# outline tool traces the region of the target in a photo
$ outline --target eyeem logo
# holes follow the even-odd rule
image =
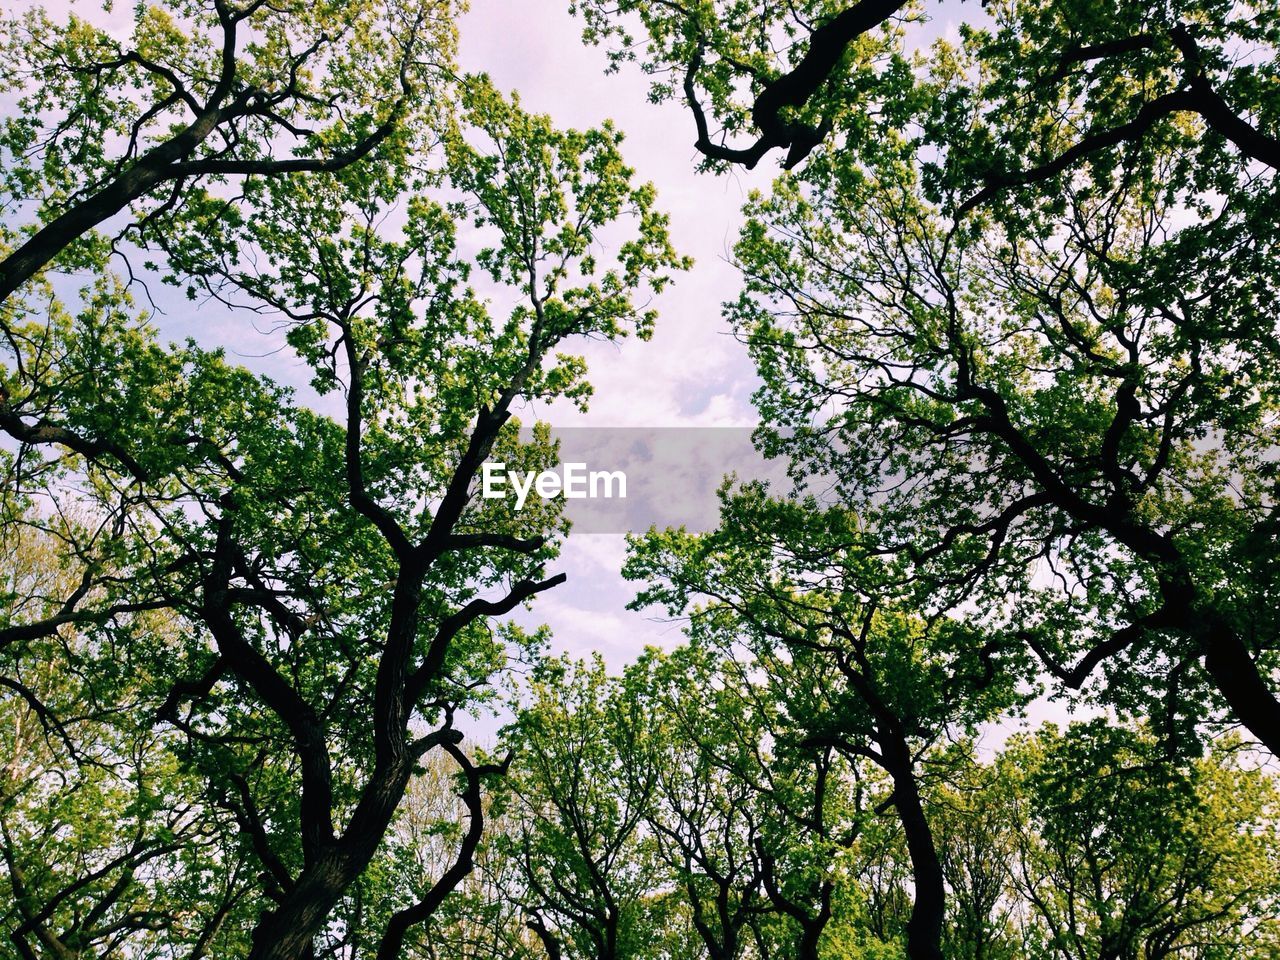
[[[515,495],[517,511],[522,509],[531,491],[546,500],[562,495],[565,499],[600,499],[627,498],[627,479],[624,471],[588,471],[585,462],[564,463],[562,475],[553,470],[535,471],[507,471],[505,463],[499,462],[493,463],[487,462],[482,465],[482,498],[487,499],[505,498],[508,485]]]

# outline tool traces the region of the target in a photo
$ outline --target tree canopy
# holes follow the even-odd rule
[[[787,465],[787,485],[727,476],[711,528],[634,531],[622,570],[635,615],[677,619],[682,633],[661,649],[635,642],[625,663],[574,649],[518,612],[566,580],[556,565],[571,526],[562,498],[489,499],[478,492],[487,462],[540,471],[560,460],[550,427],[524,412],[585,413],[594,390],[583,347],[649,339],[660,319],[653,299],[693,263],[617,123],[567,128],[457,62],[464,4],[443,0],[108,0],[103,11],[26,6],[0,13],[0,944],[0,958],[599,960],[1218,960],[1280,956],[1280,652],[1276,424],[1280,409],[1280,10],[1266,0],[1032,0],[946,5],[890,0],[577,0],[567,5],[608,73],[636,68],[687,133],[701,181],[776,160],[779,176],[746,197],[721,319],[755,372],[756,447]],[[284,384],[243,358],[243,335],[295,362],[302,377]],[[199,321],[200,338],[169,343],[158,301]],[[477,716],[496,718],[489,741],[463,734]]]

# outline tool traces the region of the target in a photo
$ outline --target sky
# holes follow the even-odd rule
[[[525,109],[550,115],[556,126],[584,128],[609,119],[627,135],[622,152],[639,179],[655,183],[659,207],[669,214],[672,239],[680,253],[692,256],[696,264],[653,302],[660,314],[652,341],[584,344],[595,394],[585,415],[566,405],[518,410],[522,420],[544,419],[559,427],[751,427],[757,421],[750,398],[758,380],[744,347],[730,335],[720,305],[736,296],[741,280],[729,257],[742,220],[741,207],[752,189],[766,190],[778,172],[777,157],[766,158],[757,169],[716,176],[698,173],[692,118],[678,102],[656,105],[647,100],[647,80],[635,67],[607,76],[605,51],[581,43],[581,23],[568,14],[568,0],[475,0],[460,24],[462,68],[470,72],[486,72],[503,92],[518,91]],[[598,651],[614,669],[623,666],[649,644],[671,646],[681,641],[680,625],[652,611],[625,610],[637,589],[619,575],[626,549],[622,534],[571,533],[550,572],[566,572],[567,583],[537,597],[532,610],[516,615],[527,624],[546,623],[553,629],[554,648],[580,657]],[[280,350],[280,333],[255,329],[252,318],[211,302],[193,303],[161,291],[154,320],[166,340],[194,338],[208,346],[222,346],[238,361],[279,381],[305,389],[310,371],[286,349]],[[126,31],[133,4],[117,2],[113,11],[104,15],[101,0],[53,0],[45,5],[55,17],[69,8],[96,21]],[[955,34],[950,0],[936,9],[929,35]],[[712,471],[717,479],[731,464],[717,465],[706,456],[693,469]]]
[[[610,117],[627,135],[623,154],[640,177],[656,184],[660,207],[670,214],[675,247],[696,259],[691,272],[681,275],[656,304],[660,311],[653,341],[587,351],[595,392],[588,415],[552,413],[546,417],[556,426],[665,427],[750,427],[758,421],[750,397],[758,381],[745,347],[729,335],[720,304],[735,297],[742,281],[729,256],[742,220],[741,209],[751,189],[766,190],[778,172],[777,157],[767,157],[756,169],[717,176],[696,173],[693,119],[679,103],[649,104],[646,79],[637,68],[606,76],[604,51],[581,44],[579,23],[568,14],[565,0],[477,0],[461,24],[461,62],[467,70],[488,72],[501,90],[518,90],[527,109],[549,113],[560,126],[590,126]],[[634,612],[624,609],[637,590],[619,576],[626,546],[621,535],[571,533],[555,569],[566,571],[569,582],[538,597],[528,621],[549,624],[556,648],[579,656],[597,650],[614,669],[634,658],[648,644],[670,647],[681,642],[681,625],[652,610]],[[937,36],[958,37],[956,14],[981,15],[976,3],[964,10],[950,0],[934,8],[923,42]],[[1028,709],[1030,722],[1067,719],[1066,705],[1042,698]],[[984,730],[982,748],[993,751],[1022,723],[1014,717]]]
[[[639,178],[657,186],[659,206],[671,216],[671,233],[678,250],[695,258],[696,268],[678,276],[672,288],[655,303],[661,313],[654,339],[648,344],[629,342],[618,349],[606,345],[588,353],[596,392],[586,424],[615,426],[749,425],[755,421],[749,399],[754,372],[744,350],[729,337],[720,316],[720,303],[738,289],[738,272],[726,261],[741,219],[739,212],[750,188],[766,189],[777,168],[766,162],[758,170],[725,177],[696,174],[693,120],[676,104],[648,104],[646,80],[636,68],[605,77],[605,52],[580,43],[580,23],[568,14],[563,0],[478,0],[462,21],[460,58],[466,70],[487,72],[501,90],[517,90],[526,109],[549,114],[557,125],[581,128],[610,119],[625,133],[624,156]]]
[[[564,0],[476,0],[461,24],[460,59],[465,70],[487,72],[502,91],[518,90],[525,108],[551,115],[557,125],[583,128],[610,119],[626,134],[623,154],[639,179],[652,181],[658,189],[658,205],[671,216],[671,232],[676,248],[696,261],[654,304],[660,313],[652,341],[589,345],[586,354],[595,391],[588,413],[538,411],[556,426],[661,427],[698,426],[752,426],[756,419],[749,399],[757,381],[745,348],[728,334],[720,304],[735,295],[741,278],[728,259],[741,221],[740,211],[750,189],[766,189],[778,168],[767,161],[754,171],[719,177],[697,173],[692,118],[677,104],[649,104],[646,78],[636,69],[605,76],[605,52],[580,43],[581,24],[569,15]],[[568,574],[567,583],[538,597],[530,619],[551,625],[556,647],[579,656],[598,650],[612,666],[621,666],[649,644],[669,645],[680,642],[679,626],[657,617],[656,611],[637,613],[623,609],[636,590],[619,575],[626,548],[622,535],[571,533],[555,568]]]

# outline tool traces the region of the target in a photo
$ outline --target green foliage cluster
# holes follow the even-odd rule
[[[548,660],[503,741],[513,754],[511,776],[495,789],[490,859],[477,873],[501,879],[433,920],[427,943],[473,944],[456,955],[585,958],[905,958],[919,947],[910,940],[922,893],[919,857],[901,808],[903,788],[877,757],[835,747],[812,729],[831,724],[831,712],[813,716],[777,694],[794,679],[701,635],[668,653],[651,648],[619,675],[610,676],[601,661]],[[942,956],[961,958],[1274,957],[1279,941],[1280,792],[1273,774],[1239,738],[1225,738],[1197,758],[1173,755],[1150,729],[1101,717],[1014,735],[997,751],[980,751],[963,735],[914,744],[916,784],[947,893],[940,934]]]
[[[545,571],[568,524],[550,501],[523,511],[477,497],[474,476],[490,454],[531,469],[554,462],[545,424],[520,442],[516,408],[563,397],[584,408],[592,390],[573,341],[648,337],[655,317],[645,301],[689,262],[674,250],[654,193],[623,161],[617,129],[561,130],[452,64],[455,11],[447,4],[216,2],[137,7],[126,40],[75,16],[60,22],[37,10],[5,21],[5,86],[19,101],[3,128],[6,217],[0,419],[6,437],[3,540],[14,566],[0,612],[5,734],[15,759],[4,788],[6,932],[17,955],[312,957],[316,950],[390,958],[472,869],[483,824],[482,792],[504,767],[471,759],[454,717],[485,709],[510,661],[536,656],[542,634],[489,623],[564,580]],[[113,255],[147,267],[189,296],[274,321],[326,409],[229,360],[225,350],[162,342],[128,285],[111,272]],[[411,787],[430,768],[446,796],[445,854],[426,864],[400,834],[413,823]],[[114,235],[106,222],[119,212],[131,219]]]
[[[759,448],[788,462],[795,491],[726,481],[716,531],[655,530],[632,539],[624,575],[639,583],[635,607],[685,619],[687,644],[645,652],[620,671],[549,654],[549,633],[499,620],[565,579],[548,571],[568,526],[555,501],[520,510],[476,497],[476,475],[490,456],[532,470],[557,457],[545,424],[521,441],[517,411],[561,398],[584,409],[593,389],[574,343],[651,335],[650,297],[686,268],[652,188],[625,163],[619,129],[564,130],[454,64],[460,6],[448,0],[169,0],[104,7],[126,25],[26,8],[0,20],[0,645],[0,957],[538,958],[1223,960],[1280,956],[1277,577],[1280,15],[1268,0],[1001,0],[958,11],[959,27],[940,40],[930,4],[897,0],[575,0],[586,40],[650,77],[652,100],[683,103],[704,170],[753,167],[776,151],[785,173],[747,202],[725,317],[758,369]],[[308,399],[228,359],[239,335],[213,323],[198,343],[164,344],[140,303],[152,281],[186,294],[189,309],[263,320],[311,378]],[[1095,718],[1016,732],[993,754],[977,746],[1047,693]],[[465,750],[458,715],[491,709],[513,690],[498,751]]]

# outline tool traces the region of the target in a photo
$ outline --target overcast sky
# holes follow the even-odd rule
[[[696,259],[693,270],[680,276],[655,304],[661,313],[651,342],[626,341],[619,347],[594,343],[587,352],[595,394],[585,418],[569,410],[538,411],[558,427],[587,423],[604,426],[729,426],[755,423],[749,398],[756,381],[745,348],[728,335],[719,305],[736,293],[740,278],[728,259],[748,189],[766,187],[778,168],[767,161],[757,171],[722,177],[697,174],[692,119],[675,104],[648,104],[646,81],[637,68],[606,77],[604,52],[580,43],[580,26],[561,0],[477,0],[461,25],[461,60],[467,70],[488,72],[501,90],[518,90],[527,109],[550,114],[559,126],[585,127],[610,119],[625,132],[624,155],[639,177],[656,183],[660,207],[669,213],[676,248]],[[568,574],[568,583],[537,598],[532,618],[552,625],[558,647],[579,654],[596,649],[618,667],[650,643],[678,643],[679,627],[624,609],[635,590],[618,575],[625,549],[621,535],[571,534],[557,566]]]
[[[488,72],[502,90],[518,90],[527,108],[550,114],[559,125],[586,126],[611,118],[628,136],[623,148],[628,163],[657,186],[660,206],[670,213],[675,244],[697,263],[662,296],[654,340],[588,352],[596,393],[587,417],[553,411],[546,418],[559,427],[584,422],[610,426],[749,426],[757,421],[749,399],[757,381],[745,348],[728,335],[720,304],[736,296],[741,280],[728,258],[742,219],[740,209],[750,189],[765,190],[778,171],[777,157],[767,157],[756,169],[719,177],[695,173],[693,119],[677,104],[650,105],[645,77],[636,68],[605,77],[603,52],[580,43],[580,28],[562,0],[476,0],[462,25],[461,58],[466,69]],[[636,591],[618,575],[626,547],[621,536],[571,534],[557,567],[568,572],[569,583],[538,597],[530,621],[550,624],[558,648],[579,654],[598,649],[615,668],[630,660],[647,644],[672,645],[681,641],[680,625],[663,621],[656,612],[634,613],[623,609]],[[957,15],[982,16],[980,6],[947,0],[932,9],[933,22],[917,33],[923,45],[939,35],[957,40]],[[1066,706],[1041,700],[1029,710],[1032,721],[1067,718]],[[993,726],[983,739],[985,748],[994,750],[1019,723],[1012,719]]]
[[[741,280],[728,258],[741,220],[740,209],[751,188],[766,189],[778,170],[776,157],[766,158],[756,171],[739,170],[723,177],[697,173],[692,119],[679,104],[649,104],[646,79],[637,68],[606,76],[604,51],[581,44],[579,23],[567,13],[567,0],[475,0],[461,24],[461,62],[466,71],[486,71],[502,91],[518,91],[525,109],[549,114],[557,126],[583,128],[610,119],[626,134],[623,154],[640,179],[655,182],[660,207],[670,214],[675,247],[696,261],[655,303],[660,315],[652,341],[585,345],[595,392],[587,415],[566,407],[525,409],[519,413],[526,422],[536,416],[558,426],[676,427],[681,426],[751,426],[756,419],[749,399],[757,381],[744,347],[729,336],[720,305],[735,296]],[[597,649],[616,668],[634,657],[647,644],[671,645],[680,641],[680,625],[623,609],[636,590],[619,576],[625,549],[622,535],[572,534],[553,570],[567,572],[568,583],[538,597],[528,622],[545,622],[553,628],[556,648],[581,655]],[[164,295],[156,297],[164,312],[154,318],[166,340],[194,337],[208,346],[221,345],[249,367],[304,389],[310,372],[272,336],[264,336],[245,315]],[[125,33],[133,4],[118,2],[113,14],[104,15],[100,0],[58,0],[45,4],[53,14],[70,6],[99,23],[106,16]],[[927,37],[956,33],[947,0],[925,32]]]

